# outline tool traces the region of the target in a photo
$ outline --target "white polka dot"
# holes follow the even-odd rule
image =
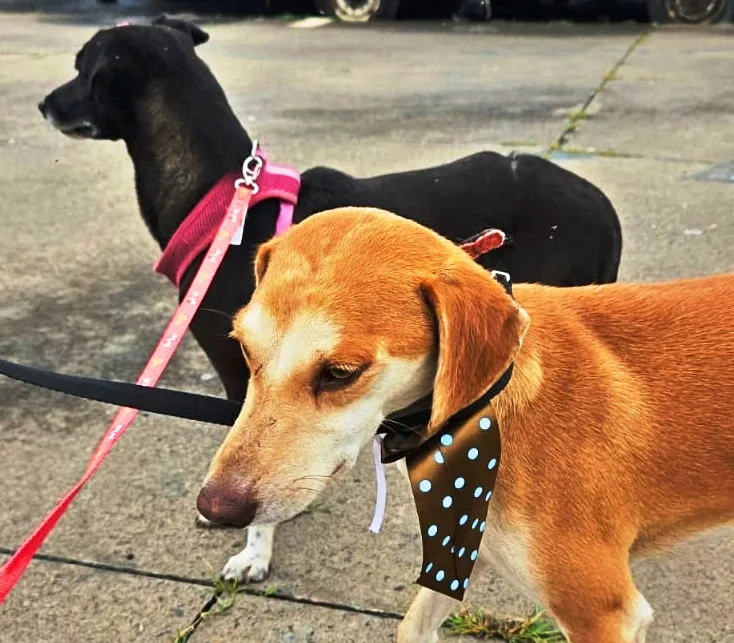
[[[480,523],[479,530],[480,532],[484,532],[486,527],[486,521],[485,523],[484,521]]]
[[[456,591],[457,590],[459,586],[459,581],[457,580],[453,580],[450,586],[450,588],[452,591]]]
[[[440,451],[436,451],[435,455],[434,453],[434,458],[435,462],[439,464],[443,464],[445,460],[441,452]]]
[[[430,572],[433,567],[433,563],[431,562],[429,562],[425,569],[425,573],[426,573]]]
[[[474,460],[478,457],[479,453],[478,449],[474,447],[468,451],[467,455],[468,459],[473,460]]]
[[[466,550],[463,546],[459,551],[458,553],[458,557],[462,557]]]
[[[464,487],[465,483],[465,479],[462,477],[457,477],[455,480],[454,485],[456,489],[460,489]]]
[[[437,534],[438,530],[438,528],[436,525],[432,525],[427,529],[427,533],[429,537],[433,537]]]
[[[466,514],[464,514],[459,521],[460,526],[461,525],[463,525],[466,523],[468,519],[468,515]]]
[[[444,508],[448,508],[452,506],[453,502],[453,500],[451,496],[445,496],[442,501],[442,504]]]
[[[474,561],[477,559],[478,555],[478,551],[476,550],[475,550],[471,553],[470,559],[471,558],[472,561]]]
[[[464,580],[463,587],[465,589],[467,589],[469,585],[469,580],[468,578]]]
[[[489,429],[491,426],[491,422],[490,418],[486,417],[482,417],[479,422],[479,425],[480,429],[484,431]]]
[[[443,580],[445,576],[445,574],[443,570],[439,570],[436,575],[435,577],[438,582],[439,580],[439,582]]]
[[[492,495],[492,490],[488,490],[488,491],[485,497],[485,501],[489,501]]]
[[[443,446],[449,446],[452,444],[453,440],[452,436],[448,434],[445,434],[441,436],[440,441]]]
[[[450,553],[453,555],[455,553],[455,549],[453,545],[450,550]]]
[[[475,529],[479,521],[478,519],[475,519],[472,524],[472,529]]]
[[[421,480],[418,486],[420,491],[425,493],[430,491],[432,487],[432,485],[430,481],[426,479],[422,480]]]
[[[493,458],[489,461],[488,465],[488,469],[490,470],[494,469],[497,463],[497,459]]]
[[[449,542],[450,540],[450,536],[446,536],[443,541],[442,544],[442,546],[446,546]]]
[[[476,498],[480,497],[481,494],[483,489],[482,488],[481,486],[480,486],[476,488],[474,492],[474,497]]]

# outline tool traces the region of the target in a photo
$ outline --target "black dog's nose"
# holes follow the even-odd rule
[[[45,100],[42,101],[38,103],[38,108],[41,113],[44,117],[45,119],[46,115],[46,104]]]
[[[210,481],[202,487],[197,498],[197,508],[200,514],[216,525],[242,528],[248,526],[254,518],[258,507],[258,502],[250,487],[241,487],[236,489]]]

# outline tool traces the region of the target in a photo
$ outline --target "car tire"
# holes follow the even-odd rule
[[[379,20],[391,20],[395,18],[400,7],[400,0],[316,0],[317,8],[323,13],[344,22],[369,22]]]
[[[734,0],[647,0],[649,18],[651,22],[659,24],[709,24],[731,22],[734,17]]]

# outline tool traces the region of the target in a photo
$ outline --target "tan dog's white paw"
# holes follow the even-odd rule
[[[263,580],[269,575],[269,570],[270,558],[253,551],[246,547],[242,552],[230,558],[224,567],[222,573],[222,577],[227,580],[234,580],[239,583],[250,582],[258,582]]]
[[[230,558],[223,570],[222,577],[228,580],[235,580],[239,583],[250,582],[258,582],[263,580],[269,575],[270,565],[272,557],[272,549],[274,530],[274,525],[248,527],[246,547],[238,554]]]

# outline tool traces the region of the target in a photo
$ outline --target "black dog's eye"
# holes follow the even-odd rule
[[[345,387],[356,381],[360,376],[367,369],[368,365],[358,366],[331,364],[324,367],[321,372],[317,384],[317,391],[332,390]]]

